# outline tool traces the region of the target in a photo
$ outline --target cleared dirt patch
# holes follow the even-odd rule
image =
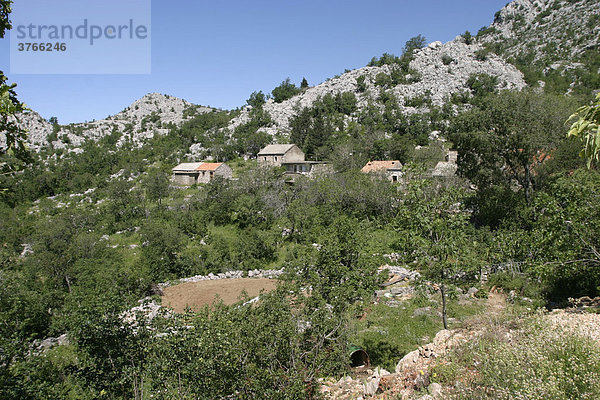
[[[260,290],[270,291],[275,289],[277,281],[273,279],[259,278],[261,279],[245,278],[240,279],[232,279],[210,280],[185,283],[163,289],[162,305],[173,308],[176,312],[180,313],[184,311],[187,305],[193,309],[197,309],[207,304],[211,304],[217,295],[222,299],[225,304],[229,305],[238,301],[239,297],[244,289],[250,297],[254,297],[260,294]]]

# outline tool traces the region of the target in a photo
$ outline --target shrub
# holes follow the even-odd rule
[[[391,84],[391,79],[389,75],[385,73],[381,72],[377,74],[375,78],[375,85],[378,86],[386,86],[390,84]]]
[[[554,326],[550,326],[537,319],[526,321],[527,325],[519,331],[504,335],[499,332],[489,332],[476,341],[463,347],[455,356],[450,364],[439,364],[434,368],[432,376],[441,381],[455,379],[460,376],[462,381],[454,383],[458,390],[449,398],[472,399],[486,398],[491,399],[518,398],[539,399],[591,399],[600,397],[600,352],[595,342],[589,339],[573,335],[570,331]],[[455,368],[459,364],[461,371],[456,373]],[[475,364],[476,371],[471,370]]]
[[[444,65],[448,65],[452,63],[454,60],[453,58],[447,55],[443,55],[442,58],[442,62]]]
[[[276,103],[280,103],[291,98],[300,92],[300,89],[296,87],[293,83],[290,82],[290,78],[288,78],[284,81],[272,91],[273,98]]]
[[[486,61],[489,53],[489,51],[487,48],[483,48],[485,49],[481,49],[474,52],[476,60],[481,61]]]
[[[465,44],[469,45],[472,44],[473,40],[473,37],[471,33],[467,30],[462,36],[463,40],[464,40]]]
[[[266,101],[265,95],[260,91],[256,92],[255,90],[250,96],[248,100],[246,100],[247,104],[253,107],[254,108],[260,108]]]
[[[362,93],[362,92],[366,91],[367,88],[365,80],[366,80],[366,76],[365,75],[361,75],[356,79],[357,85],[357,91]]]
[[[467,81],[467,85],[473,92],[474,96],[481,97],[496,91],[496,87],[498,83],[498,77],[486,74],[472,74]]]

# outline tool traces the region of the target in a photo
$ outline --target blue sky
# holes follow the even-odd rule
[[[400,55],[404,42],[421,33],[429,42],[437,40],[445,42],[469,29],[474,35],[479,28],[492,22],[494,13],[505,5],[506,0],[375,0],[368,2],[361,0],[315,0],[295,1],[255,0],[249,1],[153,0],[151,7],[151,73],[136,75],[82,74],[36,75],[9,73],[10,34],[0,41],[0,69],[7,73],[10,82],[18,83],[17,91],[19,98],[45,118],[56,116],[62,124],[103,118],[118,112],[146,93],[159,92],[183,98],[194,103],[229,109],[243,105],[251,92],[257,90],[268,93],[288,76],[297,85],[304,76],[312,86],[344,71],[366,65],[372,57],[386,52]],[[68,0],[27,0],[31,7],[60,4]],[[80,3],[105,4],[96,0],[76,0]],[[127,2],[140,0],[120,0]]]

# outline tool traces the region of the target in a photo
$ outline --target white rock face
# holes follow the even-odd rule
[[[503,43],[507,45],[505,50],[508,57],[532,52],[536,60],[548,57],[555,60],[570,60],[585,50],[600,47],[600,5],[597,0],[514,0],[497,12],[494,22],[491,26],[492,32],[479,40],[483,43]]]
[[[512,65],[493,55],[482,61],[476,59],[475,52],[481,48],[478,44],[466,45],[460,37],[447,43],[434,42],[422,49],[416,51],[410,67],[422,75],[422,79],[416,83],[402,84],[385,89],[397,97],[402,112],[406,114],[426,111],[426,108],[417,108],[404,106],[405,100],[418,96],[429,95],[434,105],[441,106],[452,94],[468,90],[466,83],[472,74],[487,74],[498,77],[499,89],[520,89],[526,86],[522,74]],[[381,67],[365,67],[350,71],[310,88],[288,100],[276,104],[271,98],[263,107],[270,115],[274,122],[274,126],[263,130],[272,135],[278,132],[286,134],[290,132],[290,121],[303,107],[311,107],[315,101],[327,94],[335,94],[345,92],[355,93],[359,110],[371,102],[376,102],[381,89],[374,84],[376,75],[380,73],[390,74],[392,67],[385,65]],[[239,125],[249,121],[251,106],[245,106],[238,117],[233,119],[227,129],[231,131]],[[366,90],[359,94],[356,80],[361,76],[365,76]]]
[[[168,130],[167,125],[171,123],[179,127],[187,118],[183,115],[185,110],[195,109],[197,113],[205,113],[214,110],[208,107],[198,106],[181,99],[171,96],[155,93],[151,93],[136,101],[119,113],[102,120],[73,124],[62,126],[51,143],[54,148],[78,152],[81,145],[86,139],[98,140],[110,134],[115,130],[123,134],[117,143],[119,147],[128,140],[136,146],[141,146],[145,139],[151,138],[156,134],[166,134]],[[49,145],[48,139],[53,133],[53,126],[36,112],[29,112],[19,115],[20,125],[28,131],[28,143],[31,149],[38,151],[43,147]]]

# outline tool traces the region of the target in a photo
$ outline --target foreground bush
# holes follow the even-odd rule
[[[539,319],[525,321],[518,331],[497,326],[487,331],[479,338],[455,352],[448,362],[442,362],[435,367],[433,373],[434,380],[447,384],[454,385],[456,390],[450,398],[465,399],[595,399],[600,398],[600,348],[593,340],[575,335],[555,326],[551,326]]]

